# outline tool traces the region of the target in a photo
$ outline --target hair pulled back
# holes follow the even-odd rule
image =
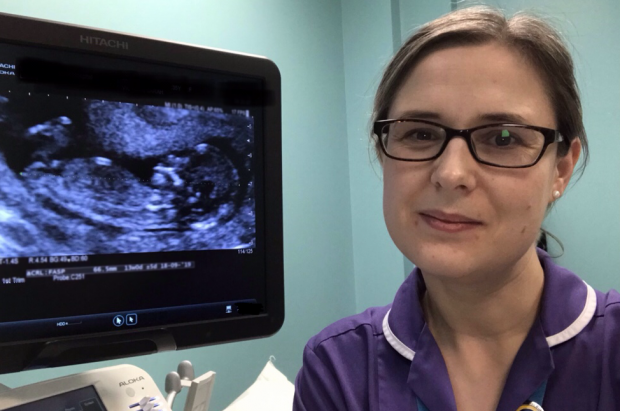
[[[589,160],[587,138],[583,123],[581,102],[575,77],[573,61],[565,43],[558,31],[543,19],[526,13],[517,13],[508,20],[499,10],[486,6],[476,6],[455,11],[422,25],[400,48],[389,63],[385,70],[375,96],[372,122],[386,118],[397,91],[413,68],[423,58],[433,52],[444,48],[497,42],[519,52],[532,64],[542,77],[546,90],[552,103],[558,129],[567,142],[558,146],[558,156],[566,155],[571,142],[577,137],[581,142],[583,158],[581,172]],[[381,160],[381,151],[377,137],[372,135],[376,154]]]

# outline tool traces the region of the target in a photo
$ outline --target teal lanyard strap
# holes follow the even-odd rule
[[[418,399],[417,400],[417,407],[418,411],[429,411],[427,407]]]
[[[546,389],[547,384],[547,380],[546,379],[530,397],[529,400],[535,402],[542,407],[542,405]]]
[[[542,405],[546,389],[547,384],[547,380],[545,380],[529,398],[529,402],[533,401],[542,407]],[[428,409],[422,402],[418,397],[417,400],[417,405],[418,411],[429,411]]]

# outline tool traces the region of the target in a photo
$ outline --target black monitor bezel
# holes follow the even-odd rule
[[[264,203],[266,298],[268,310],[260,314],[194,324],[175,324],[148,331],[118,330],[113,333],[101,333],[45,342],[25,342],[0,346],[0,374],[36,368],[52,367],[140,355],[175,349],[183,349],[265,337],[275,334],[282,326],[284,319],[284,296],[282,180],[281,109],[281,78],[277,66],[267,58],[215,49],[75,25],[0,13],[0,40],[16,44],[48,47],[115,57],[123,57],[145,62],[173,65],[200,70],[216,71],[261,78],[268,94],[263,113],[263,176],[265,184]],[[80,42],[81,35],[118,40],[129,43],[129,49],[108,47]]]

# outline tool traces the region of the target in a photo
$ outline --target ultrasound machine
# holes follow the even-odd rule
[[[280,74],[275,64],[266,58],[0,13],[0,374],[135,356],[269,336],[277,332],[284,322]],[[185,411],[206,411],[215,376],[213,372],[196,377],[190,363],[184,362],[166,377],[166,396],[160,392],[152,377],[135,366],[125,365],[103,368],[11,389],[0,386],[0,410],[23,411],[169,411],[175,395],[185,387],[189,390]]]

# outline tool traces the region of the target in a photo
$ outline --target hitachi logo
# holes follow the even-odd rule
[[[90,45],[94,45],[112,48],[122,49],[129,50],[129,43],[124,41],[112,40],[92,36],[88,36],[80,35],[80,43],[85,43]]]
[[[128,381],[123,381],[119,382],[119,387],[120,387],[132,384],[136,382],[142,381],[146,379],[142,376],[139,376],[139,377],[127,380]]]

